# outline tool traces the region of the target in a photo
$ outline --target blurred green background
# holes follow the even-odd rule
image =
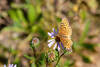
[[[33,52],[29,44],[30,40],[35,37],[39,38],[40,42],[39,45],[36,50],[38,51],[38,55],[42,56],[39,58],[37,58],[41,60],[36,62],[39,66],[40,67],[46,67],[46,64],[44,60],[44,56],[43,52],[46,52],[48,47],[47,45],[49,44],[47,43],[48,37],[48,32],[52,31],[52,28],[57,27],[60,23],[60,18],[66,17],[69,21],[69,23],[72,28],[72,35],[73,45],[72,47],[73,51],[72,53],[68,55],[64,55],[61,59],[59,63],[58,67],[100,67],[100,24],[100,0],[0,0],[0,67],[3,67],[4,64],[8,64],[9,62],[15,64],[17,64],[18,67],[35,67],[34,61],[31,60],[32,59],[34,60],[34,58],[30,58],[33,56]]]

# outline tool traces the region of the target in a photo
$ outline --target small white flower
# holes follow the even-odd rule
[[[9,64],[8,67],[13,67],[17,67],[16,63],[15,65],[13,64]],[[5,64],[4,63],[4,67],[7,67]]]
[[[39,39],[35,37],[35,38],[32,39],[32,43],[37,45],[39,43]]]
[[[54,49],[58,48],[58,50],[60,50],[60,46],[59,42],[56,42],[55,38],[58,32],[58,31],[57,29],[57,33],[54,28],[52,30],[54,31],[50,33],[49,31],[48,34],[51,38],[52,39],[48,40],[48,46],[49,48],[53,46],[54,45],[53,49],[56,50]],[[57,47],[57,46],[58,46],[59,47]]]

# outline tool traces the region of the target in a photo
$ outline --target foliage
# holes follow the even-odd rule
[[[8,6],[7,9],[2,9],[1,11],[2,5],[1,6],[2,1],[0,4],[0,28],[3,28],[1,29],[0,30],[0,53],[1,51],[0,58],[0,65],[4,64],[8,64],[8,61],[10,61],[10,63],[17,64],[18,67],[22,67],[20,66],[25,64],[23,64],[24,59],[28,63],[24,63],[30,67],[46,67],[47,65],[59,67],[73,67],[75,64],[79,59],[77,57],[74,62],[74,56],[79,57],[82,59],[83,63],[92,63],[93,59],[92,61],[91,56],[88,55],[89,52],[93,54],[97,54],[97,52],[96,52],[100,46],[98,46],[100,43],[98,43],[99,35],[98,31],[100,27],[99,28],[100,25],[99,20],[98,22],[100,15],[99,8],[99,0],[98,1],[94,0],[88,1],[74,0],[76,1],[70,0],[72,1],[62,0],[63,1],[57,0],[54,1],[50,0],[42,0],[44,1],[38,0],[22,0],[24,1],[19,0],[20,3],[16,3],[16,2],[11,0],[11,2],[8,0],[7,2]],[[58,49],[54,50],[52,50],[47,47],[47,43],[48,37],[47,32],[51,30],[51,28],[56,27],[58,27],[63,17],[67,17],[69,21],[70,26],[71,26],[73,31],[74,31],[72,36],[73,42],[72,48],[73,52],[68,52],[65,50],[61,50],[63,51],[59,52]],[[36,45],[37,44],[32,43],[32,38],[36,38],[35,37],[39,39],[40,42]],[[54,54],[54,57],[50,57],[49,54],[52,53]],[[12,34],[14,31],[15,35]],[[10,45],[9,47],[9,42],[11,42]],[[4,34],[6,31],[6,35]],[[84,53],[86,50],[86,54]],[[94,30],[93,32],[90,31]],[[3,27],[4,24],[4,29]],[[27,48],[24,47],[26,46]],[[3,18],[3,22],[2,20]]]

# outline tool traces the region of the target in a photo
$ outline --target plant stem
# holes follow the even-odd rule
[[[11,53],[9,53],[8,64],[8,66],[6,67],[9,67],[9,65],[11,62],[11,55],[12,57]]]
[[[56,64],[55,67],[57,66],[59,62],[61,57],[66,53],[64,52],[63,52],[58,59]]]
[[[34,57],[36,58],[36,51],[35,47],[32,47],[32,49],[34,53]]]

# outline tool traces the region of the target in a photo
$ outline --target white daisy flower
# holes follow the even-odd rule
[[[56,35],[58,34],[58,30],[57,28],[57,33],[54,28],[52,30],[54,31],[50,33],[49,31],[48,34],[48,35],[52,38],[48,40],[48,45],[49,49],[50,47],[54,46],[53,49],[55,50],[57,48],[59,52],[60,50],[60,42],[56,40]],[[62,43],[61,45],[63,45]]]

